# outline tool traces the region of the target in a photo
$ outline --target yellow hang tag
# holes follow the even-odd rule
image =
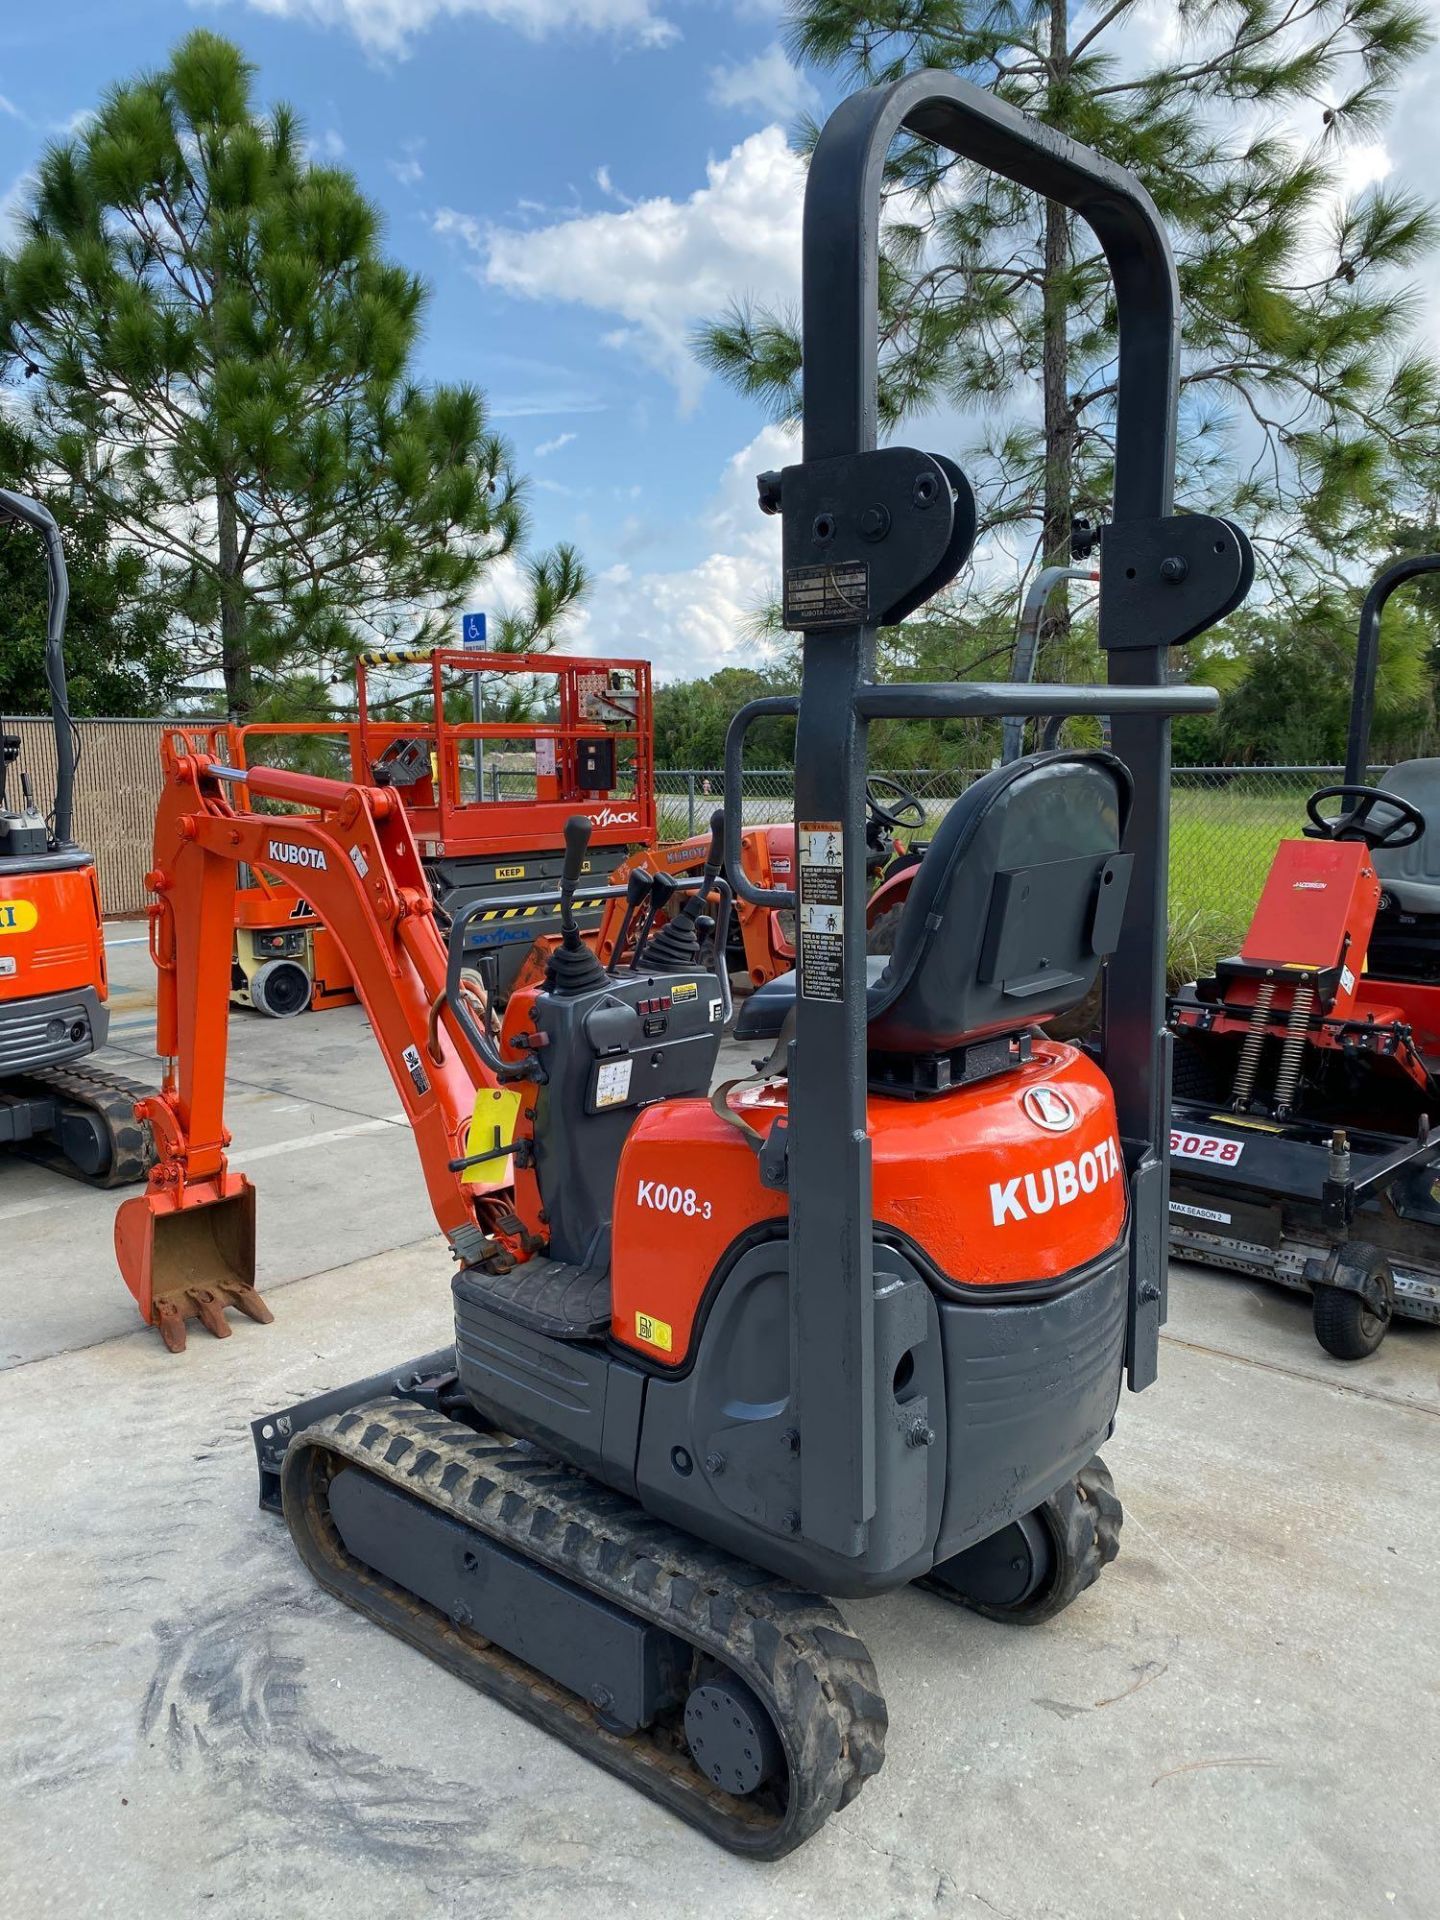
[[[480,1088],[477,1094],[465,1145],[466,1157],[492,1152],[496,1145],[507,1148],[513,1144],[515,1127],[522,1103],[520,1093],[508,1089]],[[462,1182],[490,1192],[513,1182],[513,1163],[508,1154],[497,1155],[465,1170]]]

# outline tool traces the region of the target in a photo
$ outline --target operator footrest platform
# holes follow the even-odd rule
[[[463,1279],[469,1298],[522,1327],[556,1338],[590,1340],[605,1339],[611,1324],[611,1285],[609,1268],[581,1267],[561,1261],[534,1258],[499,1276],[467,1267]]]

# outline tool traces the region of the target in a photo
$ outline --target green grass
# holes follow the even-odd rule
[[[1172,988],[1211,970],[1216,959],[1240,946],[1279,841],[1299,834],[1304,817],[1304,802],[1314,783],[1313,776],[1243,775],[1219,788],[1189,783],[1181,769],[1172,790],[1169,948],[1168,971]]]
[[[1215,776],[1191,776],[1182,768],[1175,773],[1172,791],[1168,976],[1172,988],[1212,970],[1216,958],[1239,949],[1279,841],[1301,832],[1305,800],[1315,783],[1314,775],[1238,774],[1218,784]],[[790,819],[792,803],[789,793],[746,794],[746,821]],[[688,824],[685,799],[668,794],[660,799],[661,839],[684,838]],[[696,827],[702,831],[717,798],[697,794]],[[932,830],[949,801],[937,796],[929,799]]]

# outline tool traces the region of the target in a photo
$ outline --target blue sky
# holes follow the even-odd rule
[[[698,371],[685,346],[690,326],[740,287],[789,298],[797,290],[799,177],[783,132],[817,96],[779,51],[780,0],[190,0],[52,0],[0,14],[0,201],[14,207],[39,150],[118,78],[159,62],[186,29],[205,21],[238,40],[258,69],[261,100],[286,99],[300,111],[317,153],[343,161],[386,214],[388,248],[433,287],[421,373],[480,384],[527,474],[536,543],[575,538],[599,579],[577,640],[591,651],[646,652],[669,673],[708,669],[749,650],[740,626],[773,569],[774,526],[752,509],[754,472],[784,452],[757,409]]]
[[[568,537],[579,544],[596,580],[593,596],[566,643],[585,651],[650,656],[663,676],[706,671],[753,656],[746,620],[774,583],[779,529],[754,509],[754,473],[784,462],[792,443],[756,409],[704,374],[687,348],[692,328],[740,292],[783,304],[797,299],[802,174],[786,143],[798,115],[833,103],[834,80],[796,73],[780,46],[784,0],[25,0],[0,0],[0,235],[43,144],[81,116],[112,81],[159,62],[187,28],[203,21],[235,37],[259,69],[259,99],[285,98],[301,112],[316,153],[347,164],[386,215],[389,249],[434,289],[420,372],[481,385],[528,476],[536,545]],[[1389,125],[1346,150],[1344,188],[1355,193],[1381,179],[1433,195],[1440,130],[1440,46],[1406,73]],[[1140,62],[1174,41],[1180,16],[1172,0],[1136,0],[1121,54]],[[976,422],[942,417],[908,425],[905,438],[963,454]],[[1419,270],[1418,331],[1440,349],[1440,261]],[[981,545],[978,563],[1013,570],[1013,555]],[[1319,110],[1294,129],[1297,140],[1314,138]]]

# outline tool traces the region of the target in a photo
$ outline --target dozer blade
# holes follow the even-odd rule
[[[227,1338],[232,1330],[224,1311],[231,1306],[259,1323],[269,1323],[274,1316],[255,1288],[255,1189],[244,1175],[227,1171],[212,1179],[189,1183],[182,1189],[154,1188],[123,1203],[115,1218],[115,1249],[122,1274],[145,1322],[157,1327],[170,1352],[185,1350],[188,1319],[198,1319],[216,1338]]]

